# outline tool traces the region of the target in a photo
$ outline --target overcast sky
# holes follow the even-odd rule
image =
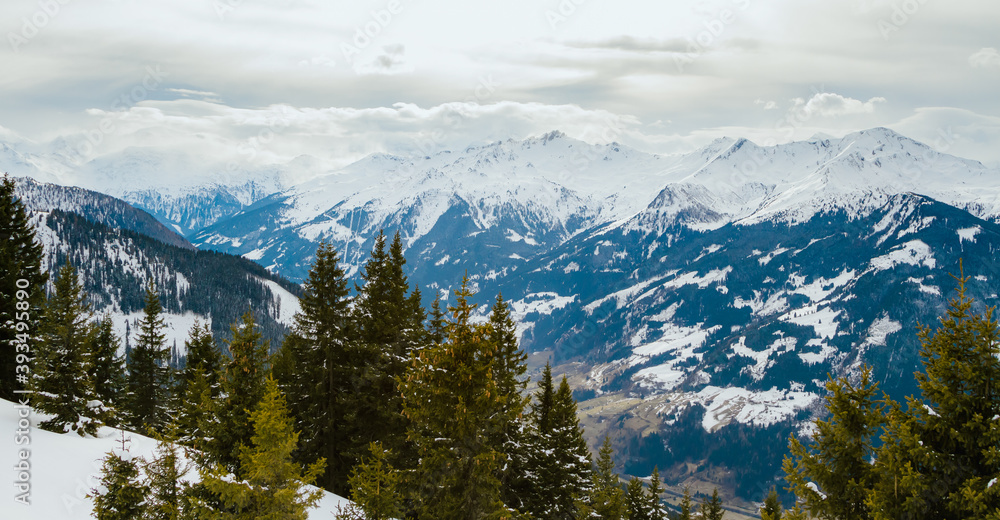
[[[618,141],[648,152],[685,152],[720,136],[744,136],[764,145],[884,125],[947,152],[1000,165],[1000,3],[995,0],[702,0],[696,1],[508,0],[501,2],[442,0],[40,0],[5,0],[0,7],[0,27],[5,35],[0,76],[0,139],[70,150],[87,160],[135,146],[261,163],[285,161],[309,153],[336,167],[373,152],[423,153],[490,140],[526,137],[557,129],[590,142]]]

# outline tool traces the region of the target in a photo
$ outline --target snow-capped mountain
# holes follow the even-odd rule
[[[525,348],[572,378],[590,440],[611,434],[630,474],[647,475],[656,463],[671,482],[712,479],[748,499],[767,491],[776,476],[788,434],[804,431],[821,406],[827,374],[850,374],[862,363],[871,363],[883,389],[898,398],[914,392],[912,373],[920,369],[915,324],[933,324],[944,309],[962,259],[972,295],[983,304],[996,304],[1000,266],[994,255],[1000,244],[1000,170],[942,153],[881,127],[835,139],[827,137],[767,147],[742,139],[721,138],[690,154],[665,156],[643,153],[618,144],[590,145],[555,132],[527,140],[507,140],[424,157],[372,155],[345,168],[327,172],[305,157],[312,180],[290,185],[268,184],[222,201],[210,190],[179,203],[178,192],[149,190],[134,201],[185,232],[195,246],[241,255],[294,280],[305,279],[318,241],[329,241],[340,251],[352,277],[364,261],[379,228],[403,236],[411,282],[448,301],[449,290],[467,273],[484,305],[500,290],[513,306]]]

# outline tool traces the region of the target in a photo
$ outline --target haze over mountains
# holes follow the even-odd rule
[[[764,148],[740,137],[719,139],[694,153],[672,156],[647,154],[618,144],[590,145],[555,132],[523,140],[506,140],[417,158],[376,154],[331,172],[309,156],[264,170],[234,173],[210,161],[165,156],[154,149],[132,149],[75,170],[56,154],[0,144],[0,167],[14,175],[74,183],[118,197],[146,211],[199,248],[240,255],[296,282],[305,279],[318,241],[334,243],[354,277],[380,228],[403,236],[411,282],[419,285],[427,298],[442,297],[467,273],[485,303],[500,290],[515,308],[525,349],[555,361],[558,370],[572,375],[589,440],[611,434],[631,474],[647,475],[656,463],[672,481],[720,481],[748,500],[771,486],[789,433],[802,431],[818,408],[827,374],[843,374],[869,362],[886,391],[898,398],[912,392],[912,372],[919,369],[915,324],[936,323],[963,260],[972,295],[983,304],[997,304],[999,265],[994,254],[1000,244],[1000,170],[943,153],[881,127],[834,138],[819,138]],[[170,171],[205,172],[202,183],[171,183]]]

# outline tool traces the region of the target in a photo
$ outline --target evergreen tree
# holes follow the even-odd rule
[[[232,337],[228,342],[228,347],[231,357],[225,367],[221,379],[221,397],[216,408],[219,422],[217,430],[214,434],[212,446],[209,450],[216,461],[220,462],[231,471],[237,472],[239,468],[239,451],[242,447],[249,446],[253,432],[251,425],[251,410],[255,409],[265,393],[265,384],[268,371],[267,361],[268,355],[268,344],[262,341],[260,332],[250,311],[246,311],[240,322],[232,325]]]
[[[497,436],[492,442],[498,451],[505,454],[506,462],[500,475],[502,486],[502,500],[511,509],[524,510],[523,500],[531,483],[525,474],[530,464],[528,449],[528,431],[524,415],[531,398],[523,395],[528,382],[525,376],[527,355],[519,348],[515,325],[508,305],[499,293],[489,315],[487,340],[494,344],[495,356],[492,362],[493,376],[501,402],[499,413],[503,425]]]
[[[210,406],[221,393],[220,380],[222,358],[208,325],[196,321],[189,333],[189,337],[185,342],[187,353],[185,365],[177,379],[177,385],[174,391],[175,396],[176,424],[179,434],[179,442],[197,449],[205,447],[204,440],[211,435],[212,430],[208,424],[212,419],[214,406]]]
[[[24,206],[16,194],[16,185],[13,179],[5,174],[0,184],[0,398],[16,401],[14,390],[26,388],[28,375],[17,368],[30,366],[19,361],[18,354],[32,355],[29,349],[35,336],[45,297],[45,287],[48,276],[42,270],[43,248],[35,239],[35,232]]]
[[[303,467],[292,460],[292,453],[296,447],[299,435],[295,430],[283,396],[273,378],[267,378],[263,395],[249,417],[252,433],[251,443],[239,449],[239,479],[232,479],[224,466],[217,465],[200,471],[204,487],[219,497],[224,506],[223,510],[210,515],[209,504],[200,501],[200,514],[217,518],[239,520],[307,520],[307,511],[321,499],[322,491],[306,491],[305,486],[313,483],[322,470],[325,462],[321,459],[303,471]]]
[[[93,515],[99,520],[139,520],[145,518],[146,506],[146,498],[149,493],[149,487],[141,481],[139,463],[125,447],[126,441],[122,432],[122,449],[108,453],[102,462],[101,475],[98,486],[91,490],[87,496],[94,501]]]
[[[432,303],[427,330],[427,339],[430,344],[439,344],[445,341],[447,333],[447,323],[446,314],[441,310],[440,303],[440,295],[437,295]]]
[[[169,390],[169,373],[166,365],[168,352],[165,347],[164,320],[162,316],[162,304],[151,282],[146,289],[143,316],[138,325],[139,331],[132,354],[128,377],[128,421],[131,426],[142,431],[149,429],[159,431],[169,418],[170,395]]]
[[[450,308],[452,316],[445,342],[414,351],[410,368],[399,386],[404,396],[403,409],[410,422],[409,437],[417,451],[419,464],[412,473],[408,486],[415,491],[418,518],[439,520],[492,518],[507,512],[500,497],[499,467],[504,457],[491,442],[503,430],[504,424],[498,413],[504,404],[491,375],[496,345],[487,338],[487,324],[476,325],[471,320],[475,306],[469,302],[470,293],[466,277],[456,295],[456,305]]]
[[[650,517],[654,520],[667,520],[667,512],[662,503],[661,496],[664,490],[661,484],[658,467],[654,466],[649,489],[650,507]]]
[[[91,377],[92,371],[89,349],[92,342],[93,330],[88,323],[90,312],[73,266],[67,263],[60,270],[55,282],[55,292],[44,307],[44,318],[39,328],[33,374],[30,380],[30,389],[34,392],[32,405],[40,411],[55,416],[41,423],[42,428],[57,432],[76,431],[81,435],[95,433],[107,411],[97,398]]]
[[[649,500],[644,486],[641,479],[637,477],[632,477],[629,481],[626,490],[625,500],[626,516],[627,520],[650,520],[653,518]]]
[[[621,520],[625,514],[624,492],[621,487],[619,475],[615,471],[615,465],[610,437],[606,436],[599,452],[596,464],[596,470],[592,475],[592,489],[590,497],[590,503],[595,517],[607,520]]]
[[[700,507],[700,512],[702,520],[722,520],[724,513],[721,500],[718,494],[718,488],[714,489],[711,497],[705,497]]]
[[[91,375],[96,396],[105,406],[115,411],[109,413],[108,421],[113,424],[117,424],[117,415],[121,410],[127,390],[127,382],[123,357],[118,355],[120,340],[114,333],[110,315],[105,315],[96,324],[90,347]]]
[[[680,512],[676,520],[692,520],[693,515],[691,496],[689,487],[685,486],[680,505]]]
[[[761,508],[760,512],[761,516],[761,520],[781,520],[782,516],[782,505],[777,493],[776,488],[772,487]]]
[[[160,437],[157,446],[157,455],[151,461],[145,461],[143,466],[147,479],[148,493],[146,501],[146,513],[143,519],[154,520],[187,520],[196,518],[189,485],[183,480],[191,468],[176,445],[170,440]]]
[[[890,402],[889,418],[874,468],[882,476],[870,494],[868,504],[877,519],[914,517],[942,519],[998,518],[1000,509],[1000,419],[1000,332],[991,307],[982,314],[972,313],[973,300],[966,295],[967,277],[958,277],[957,294],[935,332],[925,325],[920,328],[921,356],[926,371],[916,375],[921,399],[909,398],[906,411],[897,403]]]
[[[292,332],[286,337],[275,359],[273,373],[290,401],[296,428],[302,432],[301,446],[296,455],[297,462],[306,463],[325,457],[328,469],[319,482],[322,487],[344,496],[350,491],[347,482],[351,469],[357,462],[347,448],[357,443],[356,431],[362,427],[366,418],[360,414],[354,399],[368,399],[358,391],[363,387],[363,370],[369,359],[353,338],[356,334],[349,306],[349,292],[344,271],[339,265],[339,258],[335,249],[327,243],[321,243],[316,253],[316,259],[304,287],[304,294],[300,301],[301,309]]]
[[[378,442],[404,460],[413,457],[404,442],[407,426],[396,381],[403,377],[412,352],[423,337],[423,310],[408,297],[409,287],[404,271],[405,261],[400,234],[396,233],[387,253],[385,249],[385,236],[380,230],[369,259],[362,270],[363,286],[355,286],[357,294],[353,311],[359,349],[368,360],[360,360],[366,377],[353,397],[358,416],[364,418],[365,426],[357,428],[350,445],[344,447],[352,461],[358,461],[366,453],[370,442]]]
[[[879,479],[871,463],[874,453],[872,442],[883,421],[882,407],[876,399],[878,384],[871,381],[871,367],[865,366],[862,370],[859,383],[856,387],[845,377],[828,381],[826,385],[828,392],[826,399],[830,417],[825,420],[817,420],[811,443],[805,446],[793,436],[790,440],[790,456],[786,456],[783,465],[786,480],[806,511],[819,518],[864,520],[872,516],[865,502],[868,491]]]
[[[365,520],[386,520],[403,518],[402,503],[400,496],[401,475],[389,464],[390,453],[383,449],[380,443],[374,442],[369,445],[370,456],[353,469],[350,479],[352,503],[357,506],[358,511]]]

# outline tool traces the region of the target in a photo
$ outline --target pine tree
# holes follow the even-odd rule
[[[365,520],[388,520],[398,518],[403,518],[402,503],[400,495],[401,475],[391,465],[389,461],[392,455],[382,448],[380,443],[374,442],[369,445],[370,456],[353,469],[349,482],[351,486],[351,498]]]
[[[595,517],[607,520],[621,520],[625,514],[624,492],[621,487],[619,475],[615,471],[615,465],[610,437],[606,436],[599,452],[596,464],[596,470],[592,475],[592,489],[590,497],[590,502]]]
[[[427,331],[428,338],[427,339],[430,344],[439,344],[445,341],[447,333],[447,323],[446,314],[441,310],[440,303],[440,295],[437,295],[433,301],[431,307],[428,324]]]
[[[714,489],[711,497],[705,497],[699,509],[699,511],[703,520],[722,520],[724,513],[721,500],[718,494],[718,488]]]
[[[184,458],[179,448],[170,439],[161,437],[157,445],[157,454],[152,460],[144,462],[143,466],[147,479],[148,492],[146,502],[146,513],[143,519],[154,520],[193,520],[196,516],[190,493],[190,485],[183,480],[192,467]]]
[[[239,449],[239,479],[229,477],[227,468],[218,465],[199,469],[204,486],[224,503],[224,510],[211,515],[210,506],[204,502],[200,503],[200,515],[235,520],[307,520],[307,512],[322,498],[322,490],[306,491],[305,486],[313,483],[322,470],[325,462],[321,459],[305,469],[291,459],[300,435],[295,430],[285,400],[274,379],[269,377],[265,382],[263,395],[249,417],[252,434],[251,443]]]
[[[87,496],[94,501],[93,515],[99,520],[137,520],[145,518],[146,508],[146,498],[149,493],[149,487],[141,481],[139,463],[126,448],[126,440],[122,431],[121,449],[109,452],[102,462],[101,475],[98,486],[91,490]]]
[[[469,302],[470,293],[467,277],[456,294],[456,305],[449,308],[453,315],[445,342],[414,351],[410,369],[399,385],[404,397],[404,412],[410,421],[409,437],[417,451],[419,464],[411,474],[408,486],[415,491],[418,518],[439,520],[491,518],[506,511],[500,497],[499,467],[504,457],[491,442],[503,429],[503,422],[497,415],[503,404],[491,374],[496,345],[487,340],[487,326],[474,324],[471,320],[475,306]]]
[[[400,233],[396,233],[387,253],[385,249],[385,236],[380,230],[369,259],[362,270],[363,286],[355,286],[358,295],[353,310],[360,350],[369,360],[359,360],[359,364],[366,367],[365,379],[353,398],[358,415],[364,418],[365,427],[356,429],[352,444],[344,447],[352,460],[357,461],[366,453],[370,442],[379,442],[403,460],[413,457],[404,441],[407,426],[396,381],[404,376],[412,351],[418,346],[423,334],[423,313],[421,307],[410,300],[408,280],[404,273],[405,260]]]
[[[166,365],[168,352],[165,347],[164,320],[162,316],[162,306],[154,287],[151,282],[146,289],[143,316],[139,323],[139,331],[132,354],[128,377],[128,424],[142,432],[148,429],[159,431],[169,418],[170,395],[169,390],[169,373]]]
[[[31,355],[29,349],[36,334],[42,306],[45,299],[45,287],[48,277],[42,270],[43,248],[35,239],[35,232],[24,206],[16,195],[16,185],[13,179],[4,174],[0,187],[0,398],[16,401],[14,390],[26,388],[26,381],[18,382],[19,376],[27,379],[27,374],[17,368],[30,366],[19,361],[18,354]]]
[[[118,355],[120,343],[119,338],[114,334],[112,322],[110,315],[105,315],[96,324],[90,347],[91,375],[96,396],[106,407],[112,409],[108,416],[108,422],[113,425],[118,423],[118,415],[122,410],[127,390],[127,382],[123,357]]]
[[[626,518],[629,520],[650,520],[653,518],[649,500],[644,486],[641,479],[637,477],[632,477],[629,481],[626,490],[625,500]]]
[[[865,366],[862,370],[857,387],[845,377],[828,381],[826,387],[829,392],[826,399],[830,417],[825,420],[817,420],[811,443],[805,446],[793,436],[790,440],[790,456],[786,456],[783,465],[786,480],[806,511],[812,515],[822,518],[844,519],[848,518],[861,520],[871,518],[871,513],[865,502],[869,490],[879,479],[870,462],[874,454],[872,442],[883,422],[882,407],[876,399],[878,384],[871,381],[871,367]]]
[[[209,450],[216,461],[220,462],[231,471],[237,472],[239,465],[239,451],[242,447],[249,446],[253,432],[251,425],[251,410],[255,409],[265,393],[265,383],[268,372],[268,344],[262,341],[260,331],[250,311],[246,311],[238,323],[232,324],[232,337],[228,342],[228,347],[231,357],[225,367],[221,379],[221,397],[216,408],[219,422]]]
[[[214,401],[221,394],[220,377],[222,358],[208,326],[196,321],[185,342],[187,353],[185,365],[178,378],[178,383],[174,391],[176,398],[176,424],[179,434],[178,441],[193,448],[204,449],[206,445],[206,439],[212,435],[213,429],[210,424],[214,419]]]
[[[966,295],[967,278],[962,275],[958,280],[957,294],[935,332],[925,325],[920,328],[921,356],[926,371],[916,376],[921,399],[909,398],[906,411],[898,403],[890,402],[889,418],[874,468],[882,477],[870,492],[868,504],[877,519],[911,517],[946,519],[985,518],[989,515],[1000,517],[1000,486],[996,485],[1000,476],[1000,349],[1000,332],[991,307],[981,314],[972,314],[973,300]]]
[[[692,520],[693,515],[691,495],[689,487],[685,486],[680,505],[680,512],[676,520]]]
[[[781,520],[782,516],[782,505],[777,493],[776,488],[772,487],[761,508],[760,512],[761,516],[761,520]]]
[[[499,412],[503,425],[496,438],[491,441],[499,452],[505,455],[504,471],[500,475],[502,486],[502,500],[510,509],[523,510],[524,506],[522,499],[525,495],[527,486],[532,485],[525,475],[529,464],[528,441],[528,431],[524,415],[531,398],[523,395],[527,386],[526,369],[526,354],[519,348],[515,324],[511,315],[509,305],[503,300],[502,295],[498,294],[489,316],[487,340],[494,344],[495,354],[492,364],[493,377],[502,402]]]
[[[335,249],[327,243],[321,243],[316,253],[316,259],[305,284],[294,329],[285,339],[275,359],[273,372],[281,387],[288,397],[297,429],[302,432],[301,446],[296,455],[297,462],[308,463],[325,457],[328,469],[318,482],[321,486],[343,496],[349,493],[347,481],[351,469],[357,462],[345,448],[357,442],[355,433],[365,420],[353,402],[355,398],[368,398],[358,393],[364,383],[360,368],[369,360],[355,340],[355,328],[349,307],[350,300],[345,273],[339,265],[339,258]]]
[[[661,496],[664,490],[661,484],[658,467],[654,466],[649,488],[650,510],[650,518],[654,520],[667,520],[667,512],[662,503]]]
[[[66,264],[60,270],[55,282],[55,294],[46,302],[37,340],[33,374],[29,386],[34,393],[32,405],[40,411],[55,416],[41,423],[42,428],[57,432],[76,431],[81,435],[87,434],[94,435],[108,412],[97,398],[92,379],[92,369],[89,349],[92,342],[93,330],[88,321],[91,315],[75,270],[72,265]]]

